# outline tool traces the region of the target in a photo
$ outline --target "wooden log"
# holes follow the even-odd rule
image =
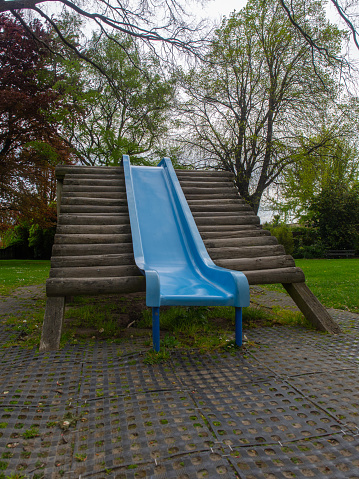
[[[182,186],[182,189],[185,195],[185,197],[187,193],[193,196],[194,195],[208,195],[212,196],[214,194],[219,194],[236,193],[236,190],[228,187],[213,188],[211,189],[205,188],[201,188],[200,184],[198,182],[196,187],[190,187]]]
[[[108,186],[117,187],[123,184],[122,181],[116,178],[110,179],[102,179],[96,178],[90,179],[92,178],[78,180],[80,179],[72,179],[66,175],[64,179],[64,185],[68,186],[69,185],[87,186],[108,187]]]
[[[238,238],[224,238],[204,240],[205,247],[211,249],[215,248],[232,247],[247,247],[265,245],[277,245],[278,241],[276,237],[272,236],[260,236],[256,237],[248,236],[250,237]]]
[[[248,217],[249,216],[255,217],[255,216],[252,210],[242,210],[235,207],[230,207],[232,208],[229,208],[225,211],[193,211],[192,214],[195,219],[200,218],[221,218],[229,216],[229,217],[238,216]]]
[[[260,224],[260,218],[254,215],[249,215],[247,216],[234,216],[212,217],[196,217],[195,220],[197,226],[202,225],[225,225],[223,224],[232,225],[247,224],[249,225]]]
[[[218,199],[211,199],[213,198],[205,199],[200,199],[196,198],[194,199],[190,199],[190,200],[186,197],[188,205],[189,205],[191,209],[193,206],[208,206],[215,205],[213,206],[220,205],[247,205],[243,199],[236,195],[234,198],[222,198],[219,203]]]
[[[57,165],[55,169],[55,173],[57,178],[63,178],[67,174],[97,174],[95,175],[102,174],[115,174],[123,177],[123,167],[105,167],[101,166],[101,167],[66,165]]]
[[[61,205],[60,214],[64,214],[68,213],[73,214],[101,213],[106,213],[115,214],[115,213],[128,211],[127,205],[121,206],[107,206],[85,205]]]
[[[180,180],[180,184],[182,188],[192,189],[196,188],[207,189],[213,190],[211,189],[217,189],[230,188],[233,184],[229,181],[221,181],[217,179],[216,180],[212,179],[211,181],[206,181],[206,179],[201,180],[203,181],[198,181],[198,179],[193,178],[191,179],[182,179]]]
[[[295,263],[293,258],[289,255],[283,255],[281,256],[272,256],[252,258],[221,259],[217,259],[215,262],[216,265],[229,269],[244,271],[264,270],[273,269],[295,267]]]
[[[130,223],[129,215],[127,211],[127,213],[118,213],[110,215],[98,214],[91,214],[93,215],[85,214],[82,215],[78,214],[66,214],[62,213],[58,220],[58,224],[63,225],[125,225]]]
[[[46,280],[46,290],[47,296],[63,296],[63,294],[68,295],[88,295],[111,294],[124,294],[136,292],[142,292],[146,290],[145,277],[141,275],[142,276],[136,276],[116,278],[98,278],[64,279],[54,278]]]
[[[73,192],[86,192],[94,194],[102,193],[106,194],[108,192],[116,192],[120,191],[123,185],[121,182],[121,184],[114,186],[96,186],[74,185],[64,185],[63,189],[64,193]]]
[[[42,329],[42,333],[39,348],[41,352],[55,350],[59,348],[61,336],[65,305],[65,295],[58,295],[58,297],[48,297],[46,301],[45,314]]]
[[[60,235],[77,234],[107,234],[131,234],[131,229],[129,224],[117,225],[97,225],[99,224],[91,225],[86,224],[84,225],[65,225],[59,224],[56,230],[56,234]]]
[[[84,198],[88,197],[89,198],[97,198],[120,199],[126,199],[126,193],[122,187],[118,187],[117,191],[97,191],[99,192],[87,191],[75,192],[71,190],[68,190],[63,193],[63,198],[76,198],[80,197]]]
[[[229,172],[217,170],[188,170],[176,169],[175,171],[178,178],[188,178],[192,177],[196,178],[200,177],[209,178],[228,178],[232,179],[233,178],[233,174]]]
[[[68,205],[87,205],[91,206],[94,205],[99,207],[106,206],[118,206],[127,208],[127,199],[125,195],[120,198],[115,198],[93,197],[70,197],[63,195],[61,206]]]
[[[54,268],[79,267],[94,266],[106,266],[129,265],[135,265],[134,254],[132,253],[125,253],[123,254],[105,254],[101,255],[97,254],[92,255],[72,256],[52,256],[51,261],[51,267]]]
[[[305,281],[294,284],[290,282],[281,281],[285,289],[292,298],[305,317],[318,329],[322,331],[326,331],[332,334],[338,334],[342,333],[340,326],[335,322],[324,307],[304,282]]]
[[[64,234],[55,234],[54,244],[101,244],[116,243],[114,244],[123,243],[132,243],[132,237],[131,233],[127,234]]]
[[[230,190],[225,193],[219,194],[214,193],[212,194],[194,194],[186,193],[185,196],[188,202],[192,200],[214,200],[233,199],[237,199],[239,198],[238,194],[235,193]]]
[[[102,278],[121,277],[138,276],[141,274],[138,268],[135,264],[131,265],[107,266],[100,266],[93,263],[92,266],[80,267],[51,268],[50,273],[50,278]]]
[[[68,256],[91,255],[116,254],[133,253],[133,248],[132,243],[124,243],[118,244],[114,243],[110,244],[54,244],[52,250],[52,256]]]
[[[299,283],[303,282],[305,278],[303,272],[300,268],[294,267],[287,268],[283,268],[262,270],[242,271],[245,275],[250,285],[263,284],[270,284],[287,282],[295,283]]]
[[[229,224],[217,225],[219,224],[208,225],[204,224],[202,225],[197,225],[199,231],[202,235],[202,232],[210,232],[217,231],[219,236],[224,232],[233,231],[243,232],[247,230],[250,231],[266,231],[268,230],[263,230],[260,224],[239,224],[233,225]]]
[[[214,262],[218,259],[250,258],[268,256],[285,255],[285,251],[282,245],[266,245],[262,246],[238,247],[209,248],[207,248],[208,253]]]
[[[67,173],[67,178],[72,179],[100,179],[104,180],[111,179],[109,180],[116,179],[124,179],[124,177],[123,173],[119,174],[110,171],[108,172],[101,172],[101,168],[100,167],[97,173],[87,173],[83,174],[71,173]]]
[[[189,204],[192,214],[197,213],[211,213],[218,212],[222,213],[223,212],[232,212],[232,215],[235,211],[239,213],[245,211],[254,214],[250,206],[239,202],[237,203],[220,203],[216,202],[215,204],[208,204],[208,202],[203,204]]]
[[[220,231],[213,230],[215,231],[199,232],[203,240],[210,240],[214,241],[218,239],[229,238],[234,238],[257,237],[262,237],[266,236],[266,237],[270,236],[270,232],[266,230],[256,229],[248,229],[240,230],[234,229],[236,230],[228,230]]]

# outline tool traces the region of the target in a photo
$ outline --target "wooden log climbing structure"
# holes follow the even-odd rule
[[[135,264],[134,258],[123,167],[111,167],[57,166],[56,171],[57,180],[58,222],[52,254],[50,276],[46,283],[47,300],[40,347],[41,351],[57,349],[60,341],[66,297],[74,295],[90,295],[138,292],[145,291],[145,279]],[[303,271],[295,265],[294,259],[285,253],[284,247],[278,244],[277,239],[261,227],[259,218],[238,194],[231,174],[224,171],[176,170],[177,176],[209,255],[218,266],[241,271],[245,274],[250,285],[282,283],[306,318],[320,330],[336,334],[342,331],[306,285]]]

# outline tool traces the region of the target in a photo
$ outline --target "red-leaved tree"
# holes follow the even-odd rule
[[[53,203],[56,195],[56,183],[54,177],[54,168],[57,163],[69,162],[70,150],[59,134],[58,112],[65,107],[64,100],[61,95],[54,87],[57,80],[56,76],[51,70],[47,49],[24,29],[21,24],[4,15],[0,15],[0,216],[0,228],[4,229],[20,220],[26,220],[44,227],[50,226],[56,219],[56,210]],[[43,28],[40,22],[34,21],[31,26],[38,39],[45,43],[50,41],[50,36]]]

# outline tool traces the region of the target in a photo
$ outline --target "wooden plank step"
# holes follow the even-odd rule
[[[64,179],[64,185],[69,186],[69,185],[88,186],[115,187],[121,186],[123,184],[123,180],[115,178],[113,179],[90,179],[92,178],[86,179],[72,179],[66,175]]]
[[[235,247],[241,247],[267,245],[277,245],[278,241],[276,237],[272,236],[261,236],[255,237],[249,236],[251,237],[238,238],[240,237],[232,238],[228,238],[212,239],[204,240],[205,245],[207,249],[209,248],[214,249],[212,248]]]
[[[133,248],[132,243],[123,243],[119,244],[113,243],[109,243],[105,244],[53,244],[52,255],[55,256],[69,256],[92,255],[119,254],[129,253],[133,253]]]
[[[233,216],[211,217],[195,217],[195,221],[197,225],[225,225],[223,224],[232,225],[236,225],[243,224],[247,225],[260,224],[260,219],[256,216],[249,215],[247,216]]]
[[[145,278],[142,274],[138,276],[107,278],[81,278],[81,280],[74,278],[51,278],[46,281],[46,292],[47,296],[62,296],[85,295],[114,294],[125,294],[135,292],[141,292],[146,290]]]
[[[262,229],[261,224],[239,224],[233,225],[229,224],[217,225],[219,224],[210,225],[204,224],[202,225],[197,225],[198,229],[201,234],[205,232],[211,232],[216,231],[219,235],[223,232],[230,232],[235,230],[240,232],[244,232],[248,230],[253,231],[267,231]]]
[[[58,222],[59,225],[125,225],[130,223],[129,215],[127,211],[126,213],[121,213],[108,215],[100,214],[60,214]]]
[[[186,193],[185,196],[188,202],[192,200],[213,200],[234,199],[238,199],[239,197],[237,193],[233,193],[230,189],[229,191],[219,194],[215,193],[207,194],[196,194]]]
[[[243,270],[248,271],[261,270],[294,267],[295,265],[294,259],[289,255],[284,255],[280,256],[272,256],[252,258],[245,258],[223,259],[217,259],[215,262],[216,265],[229,269],[237,270],[241,271]]]
[[[51,259],[51,268],[75,267],[98,266],[108,266],[131,265],[135,265],[135,262],[133,253],[126,253],[122,254],[85,255],[73,256],[53,256]]]
[[[100,186],[78,185],[64,185],[63,188],[63,193],[67,193],[69,192],[73,193],[80,192],[85,192],[95,194],[99,194],[97,193],[104,194],[111,192],[117,193],[119,192],[123,193],[125,190],[124,186],[121,184],[122,185],[110,186]]]
[[[100,198],[117,199],[126,199],[126,193],[124,187],[122,192],[120,187],[117,191],[110,191],[112,192],[104,191],[97,191],[99,192],[87,191],[75,192],[71,190],[62,192],[62,198],[95,198],[102,199]]]
[[[100,266],[73,267],[51,268],[50,273],[50,278],[104,278],[130,276],[137,276],[141,274],[137,266],[135,264],[133,265]]]
[[[84,196],[77,197],[71,197],[63,196],[61,202],[61,206],[68,205],[88,205],[93,206],[91,205],[102,206],[125,206],[127,209],[127,198],[122,196],[120,199],[116,198],[90,197],[82,197]]]
[[[263,284],[286,283],[301,283],[305,281],[305,276],[303,272],[300,268],[296,267],[288,268],[283,268],[262,270],[242,271],[245,275],[250,285]]]
[[[60,214],[69,213],[73,214],[102,213],[109,213],[113,214],[121,212],[125,212],[128,211],[127,205],[119,206],[107,206],[85,205],[61,205],[60,210]]]
[[[57,165],[55,169],[55,174],[58,179],[62,179],[67,174],[99,174],[99,170],[104,173],[107,174],[122,176],[124,175],[123,171],[123,167],[108,167],[88,166],[66,165]]]
[[[238,195],[235,189],[230,188],[226,187],[218,188],[214,188],[210,189],[206,188],[202,188],[198,182],[196,187],[185,187],[187,186],[182,187],[183,192],[185,196],[188,194],[192,196],[197,195],[201,196],[202,195],[208,195],[210,196],[218,194],[237,194],[238,197]]]
[[[56,232],[55,237],[54,244],[94,244],[125,243],[132,243],[132,237],[131,233],[127,234],[57,234]]]
[[[217,230],[205,232],[199,232],[203,240],[210,240],[214,241],[219,240],[225,238],[233,238],[256,237],[261,237],[265,236],[266,237],[270,236],[270,232],[265,230],[257,229],[256,230],[252,229],[247,229],[243,230],[227,230],[219,232]]]
[[[231,207],[233,208],[230,208],[226,211],[196,211],[192,212],[192,214],[195,219],[200,218],[214,218],[218,217],[219,218],[231,216],[244,216],[248,217],[249,216],[255,217],[255,216],[252,210],[244,210],[238,209],[235,207]]]
[[[190,207],[198,205],[198,206],[205,205],[216,205],[220,204],[227,205],[244,205],[248,206],[248,204],[241,198],[237,194],[235,198],[224,198],[219,202],[218,203],[218,199],[211,199],[213,198],[205,199],[188,199],[186,195],[187,202]]]
[[[87,224],[79,225],[62,225],[58,225],[56,230],[56,234],[62,235],[77,234],[106,234],[104,235],[113,234],[131,234],[131,229],[129,224],[119,225],[113,225],[109,224],[101,225],[96,224],[92,225]]]
[[[104,172],[98,171],[100,172],[86,173],[82,174],[76,173],[70,173],[66,174],[66,178],[69,179],[73,180],[92,179],[109,180],[118,179],[123,181],[124,177],[123,173],[119,174],[118,173]]]
[[[232,211],[234,213],[240,212],[242,211],[249,212],[254,215],[253,209],[249,205],[240,203],[218,203],[218,200],[215,205],[214,203],[209,204],[205,204],[205,202],[201,204],[189,204],[192,214],[202,212],[206,213],[221,212],[228,212]]]
[[[261,245],[259,246],[228,247],[216,248],[207,248],[208,253],[214,262],[218,259],[250,258],[252,258],[268,256],[285,255],[285,251],[283,245]]]
[[[180,184],[183,190],[185,188],[188,189],[192,188],[191,189],[199,187],[202,189],[221,189],[225,188],[226,189],[231,187],[231,182],[227,181],[210,181],[210,182],[203,179],[203,181],[198,181],[198,180],[194,178],[190,180],[181,179]]]
[[[197,178],[200,177],[212,178],[216,177],[227,178],[233,179],[233,174],[229,172],[221,170],[191,170],[179,169],[175,169],[176,174],[178,178],[188,178],[192,176]]]

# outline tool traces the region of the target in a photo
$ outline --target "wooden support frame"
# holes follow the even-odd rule
[[[65,306],[65,296],[59,297],[47,297],[44,320],[43,324],[39,350],[41,352],[55,350],[59,349],[62,329]]]
[[[338,334],[342,333],[340,326],[334,321],[324,307],[304,282],[299,283],[281,283],[305,317],[319,330],[328,332],[332,334]]]

